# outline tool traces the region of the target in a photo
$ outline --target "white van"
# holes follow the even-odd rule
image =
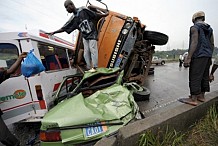
[[[0,107],[4,113],[2,116],[5,121],[7,125],[17,122],[22,121],[39,121],[49,109],[52,102],[53,101],[52,96],[53,92],[57,90],[64,76],[71,75],[76,73],[76,69],[71,67],[70,62],[70,57],[72,57],[74,48],[73,44],[57,37],[50,38],[44,33],[41,30],[38,35],[33,35],[27,32],[16,32],[0,33],[0,56],[1,64],[0,68],[9,68],[16,60],[21,52],[28,52],[32,49],[34,49],[34,53],[37,58],[42,62],[46,69],[45,71],[33,76],[27,78],[20,74],[20,69],[12,76],[7,80],[0,84]]]

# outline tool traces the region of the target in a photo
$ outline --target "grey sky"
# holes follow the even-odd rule
[[[157,50],[168,50],[175,49],[188,48],[189,29],[192,24],[191,20],[193,13],[200,10],[206,12],[206,22],[210,24],[214,30],[215,46],[218,46],[216,39],[218,36],[218,20],[216,17],[218,13],[217,4],[217,0],[149,0],[151,1],[143,0],[101,0],[108,5],[109,10],[115,11],[132,17],[135,16],[139,18],[143,24],[147,26],[146,30],[158,31],[167,34],[169,37],[169,41],[167,45],[161,46],[156,46]],[[66,11],[63,5],[64,0],[0,0],[0,32],[11,31],[25,31],[25,29],[30,30],[35,29],[33,30],[40,29],[49,32],[59,29],[69,19],[70,15]],[[72,41],[72,34],[61,33],[56,35],[70,41]],[[86,0],[74,0],[76,7],[78,7],[86,5]],[[94,0],[90,1],[94,3]]]

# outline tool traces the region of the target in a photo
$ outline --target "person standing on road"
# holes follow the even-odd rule
[[[214,81],[214,75],[213,75],[216,70],[218,67],[218,56],[216,56],[214,61],[213,64],[209,78],[210,82]]]
[[[103,17],[105,17],[109,14],[108,10],[97,7],[92,5],[88,6],[88,8],[84,7],[76,8],[74,4],[71,0],[66,0],[64,4],[65,7],[68,13],[73,13],[73,15],[66,23],[63,27],[53,32],[46,34],[53,35],[57,33],[67,32],[68,34],[77,29],[81,32],[83,38],[84,52],[84,57],[86,62],[87,68],[87,69],[91,69],[91,66],[93,67],[93,70],[98,67],[98,49],[97,45],[98,33],[97,29],[94,23],[94,21],[98,20]],[[91,63],[92,62],[93,66]]]
[[[182,67],[183,61],[183,55],[180,55],[179,58],[179,67]]]
[[[197,101],[205,102],[205,96],[204,98],[205,92],[210,92],[209,78],[209,74],[210,66],[212,63],[211,59],[213,54],[214,46],[213,29],[211,28],[209,24],[205,23],[205,14],[203,11],[199,11],[194,14],[192,18],[194,25],[190,27],[190,37],[188,55],[184,62],[184,67],[188,67],[189,65],[189,82],[190,94],[191,94],[189,98],[183,98],[178,100],[180,101],[187,104],[193,105],[197,106]]]
[[[5,145],[8,146],[18,146],[20,145],[20,141],[10,132],[3,120],[1,116],[2,116],[3,113],[0,108],[0,142]],[[10,75],[14,73],[19,67],[24,57],[25,58],[27,56],[27,52],[24,52],[20,55],[19,55],[18,59],[16,61],[9,69],[5,70],[0,70],[0,84],[4,81],[10,77]]]
[[[182,59],[183,57],[183,64],[184,62],[184,61],[187,57],[188,56],[188,52],[186,52],[184,53]],[[182,65],[187,68],[188,67],[190,66],[186,66]]]

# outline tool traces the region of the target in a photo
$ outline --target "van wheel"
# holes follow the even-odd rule
[[[159,32],[151,31],[144,31],[143,35],[143,39],[146,40],[148,40],[151,44],[156,45],[165,45],[168,41],[168,36],[165,34]]]
[[[164,65],[165,63],[165,61],[163,61],[162,60],[161,65]]]
[[[150,90],[148,88],[144,87],[142,87],[143,89],[143,91],[135,91],[133,92],[134,100],[137,101],[144,101],[149,100],[150,94]]]

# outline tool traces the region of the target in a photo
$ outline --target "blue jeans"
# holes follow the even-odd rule
[[[98,66],[98,53],[97,40],[87,40],[83,38],[84,52],[84,57],[86,62],[87,68],[87,69],[91,69],[91,67],[97,68]]]

